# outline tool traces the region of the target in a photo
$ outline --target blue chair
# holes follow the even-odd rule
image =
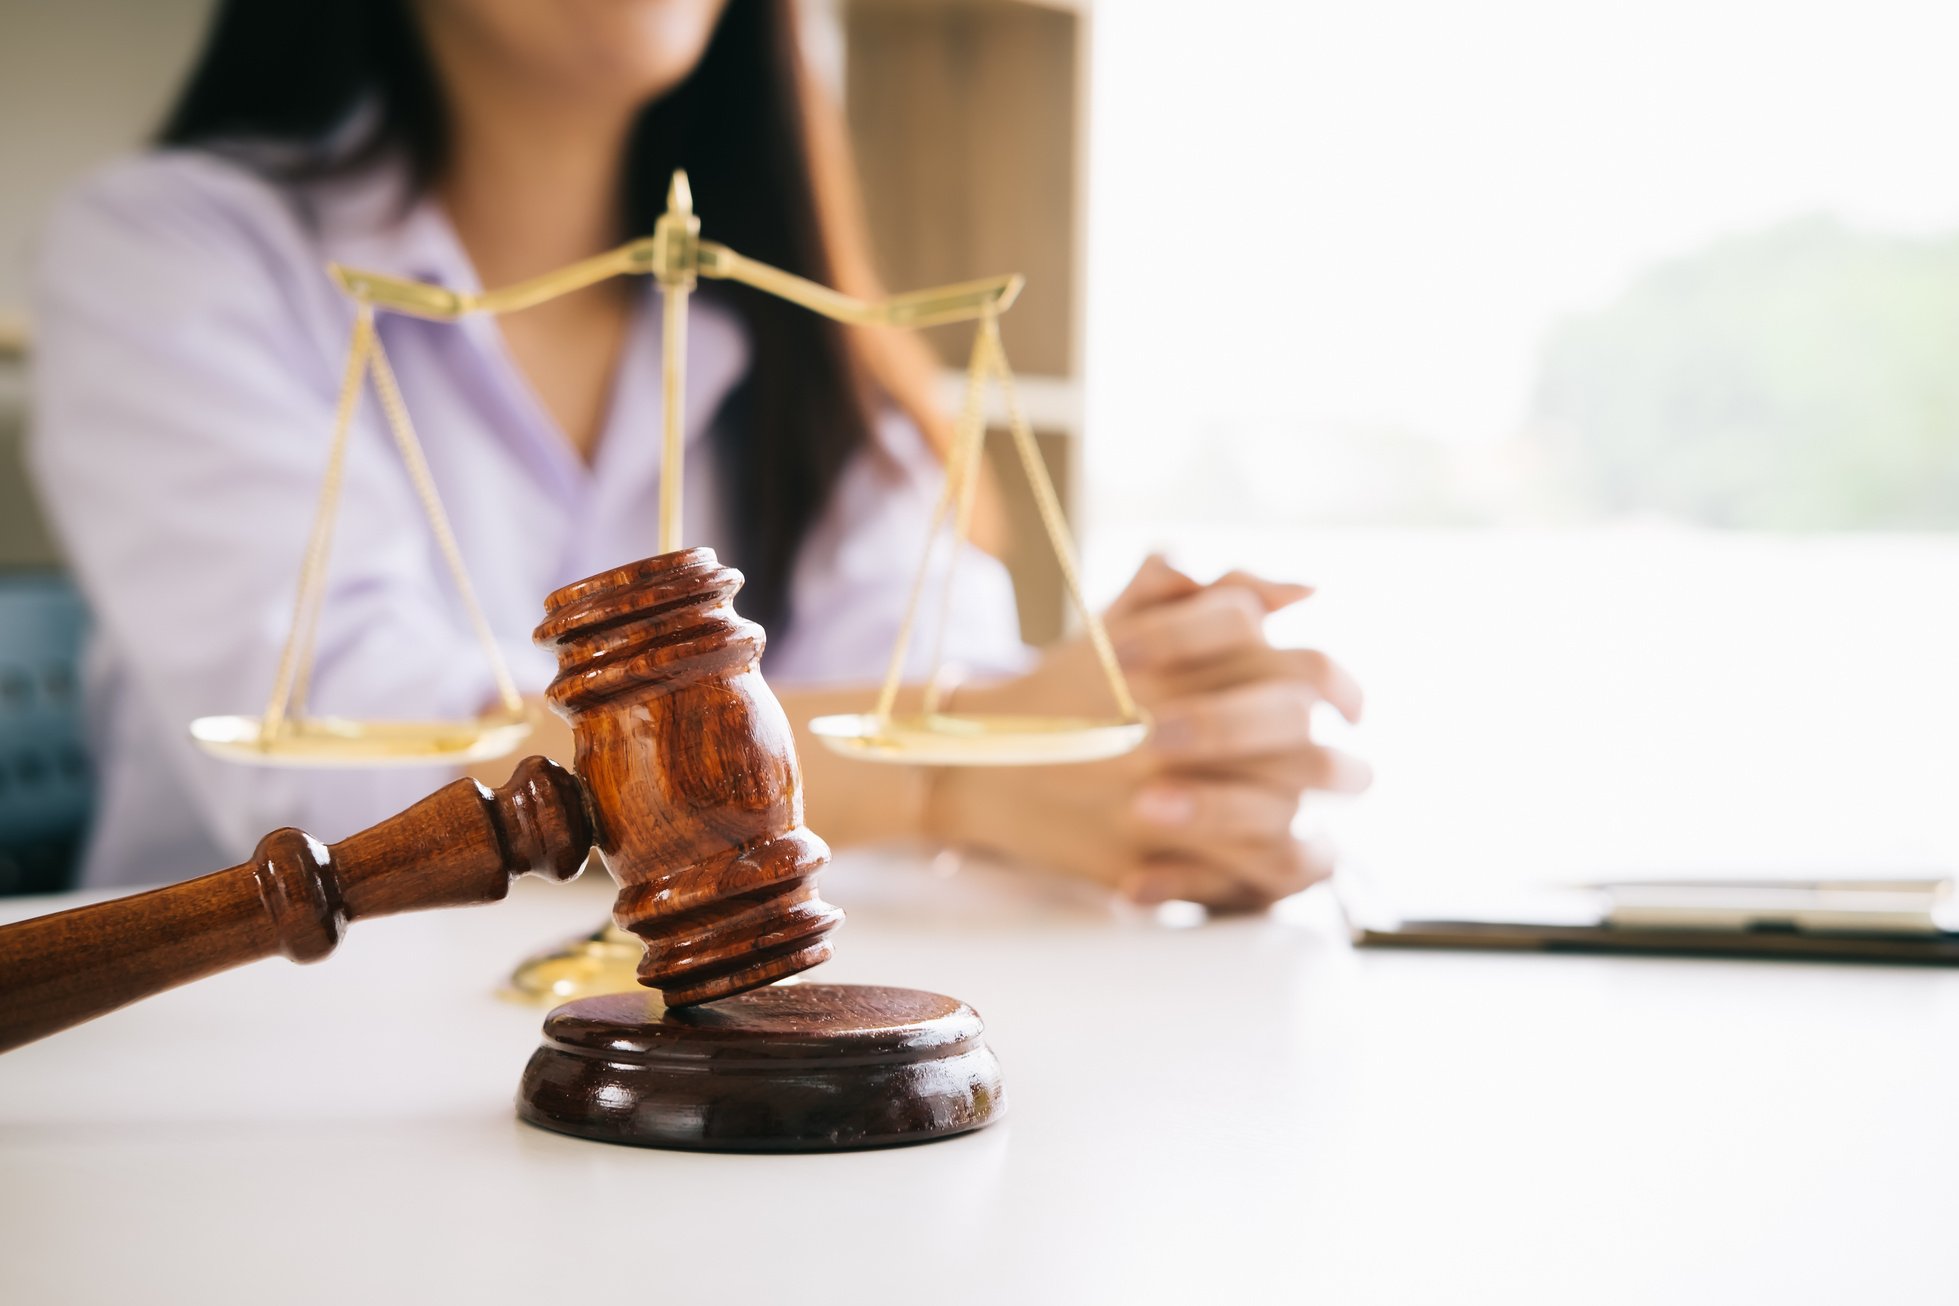
[[[84,745],[79,668],[86,613],[81,597],[67,581],[53,572],[0,572],[0,895],[57,892],[73,886],[91,806],[92,780]]]

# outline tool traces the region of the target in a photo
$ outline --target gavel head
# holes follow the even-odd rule
[[[637,974],[676,1008],[738,993],[814,966],[832,955],[828,936],[843,914],[818,896],[813,877],[828,861],[828,847],[802,826],[800,779],[789,722],[758,670],[764,632],[735,613],[730,603],[743,578],[707,548],[667,553],[579,581],[552,594],[534,638],[559,659],[547,699],[575,731],[577,772],[587,791],[602,860],[619,886],[613,918],[647,945]]]

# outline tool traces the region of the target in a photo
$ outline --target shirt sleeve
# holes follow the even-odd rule
[[[98,633],[145,709],[175,724],[175,755],[214,842],[242,855],[264,831],[290,823],[332,840],[374,822],[453,775],[449,770],[299,772],[228,764],[198,753],[183,730],[198,715],[262,711],[291,618],[298,572],[325,467],[352,309],[319,300],[325,284],[301,229],[272,188],[225,164],[160,166],[154,159],[126,164],[85,184],[54,211],[38,260],[31,469],[94,612]],[[470,717],[494,697],[492,678],[460,612],[370,391],[350,443],[310,700],[316,712],[382,718]]]
[[[945,476],[945,467],[913,424],[893,412],[879,424],[876,446],[860,450],[847,466],[799,556],[792,579],[790,628],[765,665],[772,684],[808,686],[866,684],[882,680],[899,631]],[[948,527],[935,540],[933,568],[927,578],[906,661],[906,679],[919,680],[930,674],[941,613],[945,615],[944,660],[973,675],[1008,674],[1024,670],[1032,656],[1021,641],[1012,580],[1000,561],[971,544],[955,552]],[[955,567],[948,587],[946,566]]]

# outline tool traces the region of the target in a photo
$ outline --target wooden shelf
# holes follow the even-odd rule
[[[13,361],[26,359],[30,333],[26,311],[0,309],[0,361]]]
[[[892,289],[938,284],[1009,271],[1026,275],[1027,287],[1002,324],[1022,400],[1064,504],[1073,507],[1081,424],[1081,203],[1089,30],[1088,4],[1013,0],[839,0],[845,102],[879,274]],[[1011,538],[1004,553],[1019,594],[1024,638],[1039,644],[1064,631],[1065,597],[1058,566],[1047,551],[1030,495],[1004,441],[994,440],[988,453],[1003,489]],[[926,333],[948,371],[940,393],[949,411],[960,406],[972,328],[965,324]],[[1003,427],[1006,416],[996,394],[989,392],[988,426]]]
[[[1071,436],[1079,435],[1083,406],[1082,385],[1072,377],[1015,374],[1016,389],[1022,409],[1030,425],[1038,432]],[[941,373],[939,399],[948,412],[958,412],[963,404],[966,385],[966,373],[960,369],[947,369]],[[990,428],[1005,427],[1008,417],[998,387],[989,384],[986,393],[986,420]]]
[[[978,0],[924,6],[910,0],[849,0],[844,9],[846,105],[880,272],[892,287],[935,284],[1004,272],[1021,272],[1029,280],[1013,312],[1016,365],[1034,372],[1070,375],[1076,362],[1077,125],[1080,118],[1080,19],[1073,14],[1011,0]],[[957,328],[929,333],[947,363],[962,363],[968,336]]]

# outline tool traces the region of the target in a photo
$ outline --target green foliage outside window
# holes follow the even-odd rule
[[[1959,525],[1959,235],[1912,238],[1861,233],[1831,219],[1809,218],[1722,242],[1646,272],[1611,306],[1560,324],[1544,348],[1530,429],[1543,454],[1589,510],[1607,515],[1654,514],[1711,526],[1772,529],[1941,528]]]

